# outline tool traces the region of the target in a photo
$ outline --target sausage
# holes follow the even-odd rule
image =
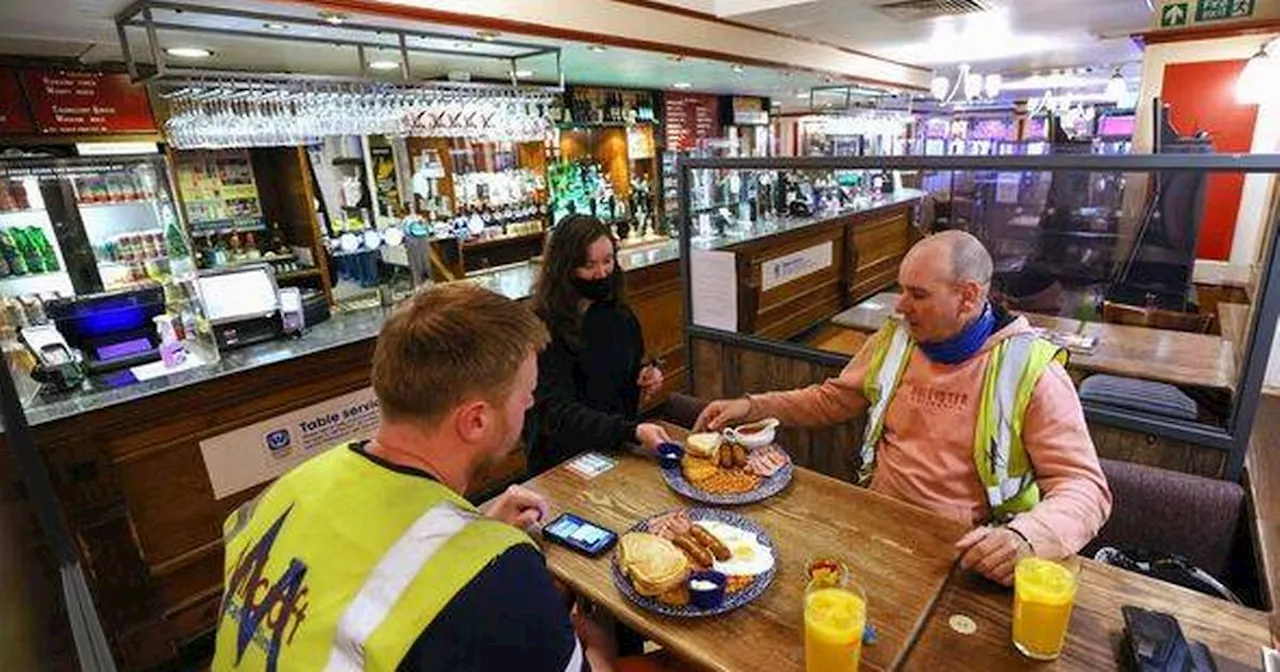
[[[727,469],[734,467],[734,462],[732,444],[727,443],[722,445],[720,449],[718,462],[720,467]]]
[[[686,554],[693,563],[701,567],[710,567],[713,562],[713,557],[711,553],[696,542],[692,535],[682,535],[676,537],[672,542]]]
[[[716,560],[725,561],[731,557],[731,551],[716,537],[699,526],[695,525],[691,527],[691,534],[699,543],[710,551]]]
[[[733,466],[738,467],[744,467],[747,463],[747,454],[745,448],[741,445],[736,443],[732,445],[732,454]]]

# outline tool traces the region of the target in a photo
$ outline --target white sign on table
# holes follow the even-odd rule
[[[201,441],[200,446],[215,498],[220,499],[276,478],[310,458],[338,445],[369,439],[377,428],[380,416],[379,404],[371,387],[362,389]]]
[[[732,252],[694,250],[691,254],[690,263],[692,310],[693,323],[700,326],[736,332],[738,325],[736,273],[736,255]]]
[[[818,245],[762,262],[762,290],[766,291],[825,269],[833,265],[833,242],[828,241]]]

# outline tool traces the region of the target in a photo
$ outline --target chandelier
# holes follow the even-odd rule
[[[934,99],[944,106],[956,100],[958,96],[963,95],[962,103],[985,99],[990,100],[999,97],[1003,84],[1003,76],[999,73],[982,74],[973,71],[968,64],[960,64],[954,84],[946,75],[936,74],[931,83],[930,91]]]

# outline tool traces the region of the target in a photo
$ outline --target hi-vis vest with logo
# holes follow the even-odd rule
[[[974,460],[978,475],[986,491],[993,521],[1002,521],[1029,510],[1039,502],[1040,495],[1032,465],[1022,441],[1023,418],[1036,384],[1046,369],[1055,361],[1066,365],[1066,351],[1043,339],[1024,333],[1008,337],[992,348],[984,375],[974,437]],[[909,361],[914,344],[906,329],[891,319],[882,329],[866,375],[864,393],[869,403],[868,419],[864,432],[859,479],[864,486],[870,482],[874,470],[876,449],[884,430],[885,416]]]
[[[213,670],[287,671],[394,670],[412,645],[448,602],[494,558],[517,544],[533,543],[521,530],[485,518],[464,499],[433,480],[387,469],[343,446],[318,456],[281,478],[260,499],[230,516],[224,526],[226,549],[224,595],[220,611]]]

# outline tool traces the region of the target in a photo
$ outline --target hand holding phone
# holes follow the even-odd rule
[[[564,513],[543,528],[543,537],[550,541],[590,557],[597,557],[605,553],[616,544],[618,537],[616,533],[570,513]]]

